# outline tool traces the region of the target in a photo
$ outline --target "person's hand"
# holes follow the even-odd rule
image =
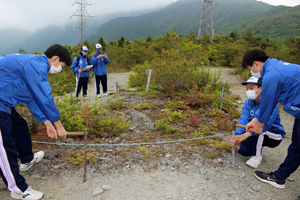
[[[258,122],[256,126],[254,127],[253,132],[257,134],[262,134],[263,133],[263,129],[264,123],[262,123]]]
[[[246,139],[252,135],[250,132],[245,132],[244,134],[240,135],[233,136],[230,141],[231,148],[232,147],[237,145],[241,145]]]
[[[230,140],[230,143],[231,147],[236,146],[237,142],[236,144],[236,140],[235,137],[237,136],[233,136]]]
[[[49,120],[46,120],[44,123],[44,124],[46,127],[48,137],[53,139],[57,139],[58,137],[57,138],[57,134],[56,130],[52,124]]]
[[[79,69],[78,72],[81,73],[83,71]]]
[[[258,121],[256,118],[253,118],[252,121],[249,122],[246,126],[246,131],[249,132],[253,132],[255,126],[257,125]]]
[[[98,58],[105,57],[103,56],[105,55],[101,54],[96,58],[100,59]]]
[[[107,59],[107,56],[106,55],[102,56],[105,58],[103,59]]]
[[[89,67],[87,70],[88,71],[90,71]]]
[[[67,136],[67,132],[64,128],[63,126],[60,127],[55,130],[57,130],[57,134],[59,138],[66,138]]]
[[[65,138],[67,137],[67,133],[65,129],[62,125],[60,121],[59,120],[55,122],[54,123],[54,124],[56,128],[57,134],[59,138]]]

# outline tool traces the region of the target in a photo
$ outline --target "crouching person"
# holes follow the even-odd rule
[[[242,128],[237,127],[235,135],[231,138],[230,142],[232,146],[240,145],[238,151],[241,155],[246,156],[252,156],[246,163],[249,167],[257,168],[261,164],[262,158],[262,150],[264,146],[268,147],[273,148],[279,145],[286,134],[282,125],[280,124],[279,109],[278,105],[277,105],[268,121],[263,128],[263,134],[257,134],[249,132]],[[246,100],[244,104],[239,122],[240,125],[247,125],[254,117],[254,113],[258,110],[259,106],[260,96],[261,90],[262,80],[257,78],[251,77],[245,82],[241,84],[246,86],[248,99]]]

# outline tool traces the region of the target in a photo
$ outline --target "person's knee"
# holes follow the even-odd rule
[[[252,155],[250,151],[245,148],[241,145],[239,149],[238,148],[238,153],[242,155],[243,156],[251,156]]]

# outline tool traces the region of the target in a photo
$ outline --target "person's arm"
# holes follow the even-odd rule
[[[110,62],[110,61],[109,57],[105,54],[104,53],[105,57],[104,55],[105,60],[104,58],[104,64],[109,64]]]
[[[245,132],[247,131],[243,128],[237,127],[236,131],[235,136],[232,137],[230,141],[231,146],[234,146],[239,145],[246,139],[252,135],[250,132]],[[251,117],[249,107],[250,109],[250,104],[251,100],[249,99],[247,99],[244,104],[242,110],[240,118],[238,124],[243,125],[245,125],[251,121]]]
[[[73,61],[71,69],[73,70],[71,71],[78,72],[79,66],[79,62],[78,64],[79,60],[78,62],[78,57],[76,56]]]
[[[283,86],[282,81],[282,75],[278,72],[273,71],[269,71],[263,78],[263,82],[260,100],[260,104],[259,109],[255,112],[256,123],[249,123],[247,126],[247,130],[250,130],[258,134],[262,134],[263,132],[263,127],[265,123],[267,123],[271,116],[278,102],[279,97]]]
[[[271,74],[266,74],[263,79],[262,92],[261,90],[260,104],[259,109],[256,111],[255,116],[257,119],[259,123],[263,124],[267,123],[271,116],[276,106],[277,106],[279,97],[283,86],[282,81],[282,75],[278,73],[274,74],[273,70],[272,73],[268,72]]]
[[[243,125],[245,125],[249,123],[250,120],[251,122],[251,117],[249,108],[250,106],[250,101],[252,100],[248,99],[247,99],[244,104],[242,110],[238,124]],[[237,126],[235,135],[241,135],[247,131],[243,128],[238,127]]]
[[[36,105],[32,105],[35,103],[44,116],[38,112],[37,114],[41,117],[45,117],[47,119],[52,123],[58,121],[60,115],[58,110],[55,105],[54,100],[51,94],[51,89],[50,85],[48,81],[47,69],[48,69],[47,63],[43,62],[42,63],[40,59],[35,59],[25,64],[22,70],[26,85],[32,96],[34,100],[34,102],[29,103],[29,107],[33,106],[34,107]]]
[[[97,59],[96,54],[94,54],[91,59],[91,63],[95,66],[96,66],[98,62],[98,57]]]
[[[268,131],[272,126],[277,117],[279,117],[279,110],[278,103],[275,107],[275,110],[274,108],[273,112],[270,117],[267,123],[264,124],[263,128],[263,132]]]
[[[33,99],[32,102],[31,100],[28,104],[27,102],[26,105],[31,112],[38,121],[42,123],[48,119],[46,117],[35,102]]]

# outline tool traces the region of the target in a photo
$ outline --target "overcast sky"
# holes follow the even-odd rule
[[[0,29],[14,28],[23,29],[29,31],[34,31],[40,28],[43,28],[49,25],[62,25],[71,22],[70,18],[79,6],[77,4],[70,6],[77,0],[0,0]],[[85,0],[93,6],[87,6],[86,11],[92,16],[104,15],[115,12],[129,12],[143,9],[147,10],[161,6],[165,6],[177,0]],[[259,0],[274,5],[281,5],[294,6],[300,4],[299,0]],[[73,21],[77,21],[77,17],[73,17]]]

